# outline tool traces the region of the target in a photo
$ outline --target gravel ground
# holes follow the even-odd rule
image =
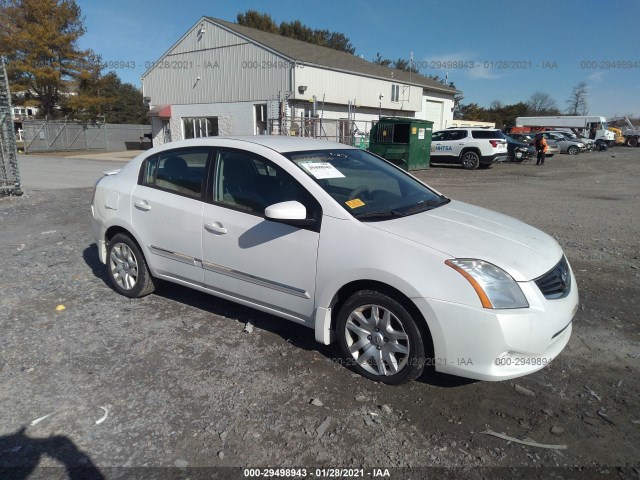
[[[84,471],[108,478],[169,474],[182,479],[191,467],[357,467],[408,468],[415,470],[391,470],[392,479],[415,475],[418,467],[459,467],[438,472],[478,478],[495,476],[488,467],[595,467],[599,478],[638,478],[640,474],[639,322],[640,262],[640,150],[620,147],[604,152],[553,158],[543,167],[527,164],[503,164],[470,173],[455,167],[435,167],[417,174],[447,195],[515,216],[553,235],[563,247],[577,275],[581,299],[572,337],[565,351],[546,369],[524,378],[502,382],[477,382],[431,373],[408,385],[393,387],[367,381],[337,363],[337,348],[317,345],[310,329],[182,287],[165,283],[156,294],[132,301],[111,290],[88,228],[91,188],[32,191],[20,198],[0,198],[0,259],[4,273],[0,279],[0,469],[0,477],[23,477],[37,465],[34,478],[68,478],[65,470],[46,470],[48,466],[84,467]],[[530,447],[481,433],[488,430],[545,444],[566,445],[564,450]],[[122,467],[174,467],[163,471]],[[577,470],[588,479],[596,470]],[[228,470],[229,475],[241,476],[241,470]],[[540,479],[553,477],[547,469]],[[517,475],[504,468],[505,476]]]

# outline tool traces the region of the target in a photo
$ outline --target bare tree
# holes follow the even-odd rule
[[[530,97],[527,103],[532,114],[542,114],[557,111],[557,105],[555,100],[549,95],[539,91],[535,91]]]
[[[570,115],[586,115],[588,112],[588,93],[587,86],[585,82],[579,82],[573,89],[571,94],[569,98],[566,102],[568,106],[567,105],[566,113]]]

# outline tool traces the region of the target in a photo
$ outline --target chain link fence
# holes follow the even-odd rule
[[[11,112],[12,108],[10,95],[4,58],[0,56],[0,195],[22,195],[18,166],[17,151],[16,140]]]
[[[285,117],[280,120],[276,119],[272,119],[268,120],[268,133],[274,135],[281,135],[324,139],[340,143],[365,149],[369,146],[369,132],[376,121],[353,120],[343,119],[324,119],[316,117]]]
[[[149,139],[151,132],[151,125],[110,124],[87,124],[71,122],[24,121],[23,126],[24,149],[26,153],[64,151],[86,151],[90,150],[111,151],[135,150],[149,148],[151,144]]]

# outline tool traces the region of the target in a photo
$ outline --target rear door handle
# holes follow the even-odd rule
[[[152,208],[151,207],[146,201],[136,201],[135,203],[134,201],[134,206],[138,209],[144,211],[148,211]]]
[[[214,233],[225,234],[227,233],[227,229],[223,227],[223,225],[218,222],[213,222],[215,223],[208,223],[204,225],[204,228],[208,231]]]

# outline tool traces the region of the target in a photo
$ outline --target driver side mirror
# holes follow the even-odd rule
[[[309,226],[314,224],[315,220],[306,218],[307,215],[306,208],[303,204],[297,201],[287,201],[274,204],[265,208],[265,217],[270,220],[295,226]]]

